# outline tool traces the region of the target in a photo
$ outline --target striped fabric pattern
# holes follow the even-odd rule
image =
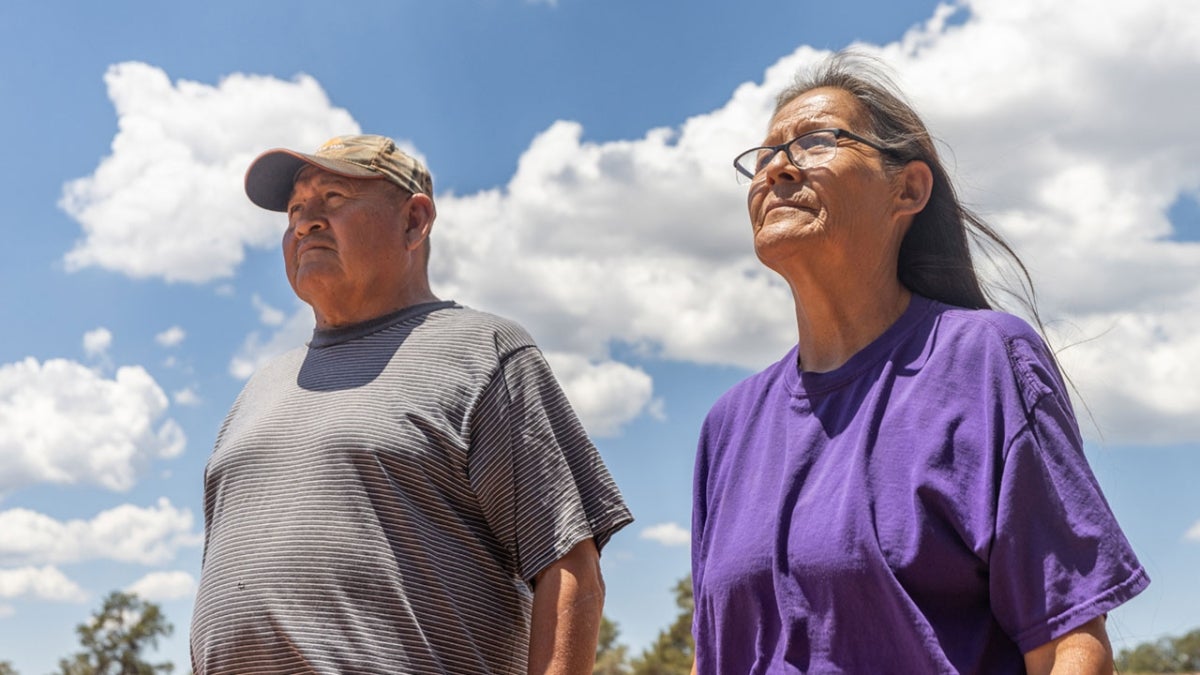
[[[294,350],[261,369],[245,386],[222,426],[205,474],[206,549],[190,635],[194,673],[525,673],[532,578],[582,540],[592,536],[599,548],[633,517],[529,334],[512,322],[446,302],[418,306],[367,324],[337,331],[317,331],[309,347]]]

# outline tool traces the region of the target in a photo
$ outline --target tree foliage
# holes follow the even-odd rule
[[[1121,650],[1115,661],[1117,669],[1122,672],[1133,673],[1191,673],[1200,672],[1200,628],[1180,637],[1168,637],[1152,642],[1140,644],[1131,650]]]
[[[689,575],[676,584],[674,591],[680,613],[672,625],[660,632],[654,644],[632,661],[632,675],[690,675],[694,657],[694,644],[691,630],[694,608],[691,576]]]
[[[0,661],[0,675],[18,675],[18,672],[12,664],[8,661]]]
[[[618,643],[619,631],[617,624],[606,616],[602,616],[593,675],[630,675],[627,659],[627,647]]]
[[[61,675],[153,675],[160,672],[168,673],[174,669],[171,663],[151,664],[143,660],[142,653],[146,648],[157,647],[159,638],[171,635],[173,628],[156,604],[140,600],[135,595],[121,592],[112,592],[106,597],[100,610],[86,623],[78,625],[76,629],[83,651],[59,662]]]

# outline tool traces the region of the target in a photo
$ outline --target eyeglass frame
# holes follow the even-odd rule
[[[771,146],[759,146],[751,148],[737,155],[733,161],[736,172],[752,181],[772,161],[778,152],[783,151],[791,164],[799,170],[805,170],[825,165],[836,156],[837,146],[836,140],[844,137],[863,144],[874,149],[883,154],[895,156],[896,152],[862,136],[841,128],[823,128],[806,132],[784,143]],[[790,146],[800,139],[817,133],[832,133],[835,139],[834,154],[828,159],[820,163],[804,167],[797,163],[790,150]],[[739,160],[751,153],[763,150],[770,150],[771,154],[762,168],[752,174],[748,172],[739,164]]]

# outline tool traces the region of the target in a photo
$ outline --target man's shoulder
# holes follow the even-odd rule
[[[231,367],[235,375],[240,374],[248,381],[275,378],[293,373],[299,369],[309,349],[307,345],[299,345],[281,353],[268,357],[259,357],[256,362],[245,360],[235,360]]]
[[[425,323],[428,329],[442,334],[451,334],[457,339],[473,341],[486,341],[493,342],[502,354],[526,347],[537,346],[529,332],[517,321],[488,312],[457,304],[432,312]]]

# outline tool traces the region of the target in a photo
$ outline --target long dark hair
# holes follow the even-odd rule
[[[935,143],[917,112],[905,99],[878,59],[853,51],[840,51],[799,73],[793,84],[777,96],[775,114],[796,97],[814,89],[826,87],[843,90],[854,97],[865,114],[869,128],[855,131],[870,133],[885,150],[883,154],[885,165],[896,170],[914,159],[926,163],[933,174],[933,186],[927,206],[916,215],[901,244],[898,257],[898,276],[901,283],[915,293],[949,304],[974,309],[999,308],[994,293],[998,291],[1015,298],[1027,310],[1040,329],[1044,329],[1037,312],[1032,280],[1024,264],[1003,237],[961,202],[935,147]],[[992,262],[1008,264],[1000,271],[1015,273],[1017,290],[1005,285],[988,285],[981,281],[972,256],[971,242]]]

